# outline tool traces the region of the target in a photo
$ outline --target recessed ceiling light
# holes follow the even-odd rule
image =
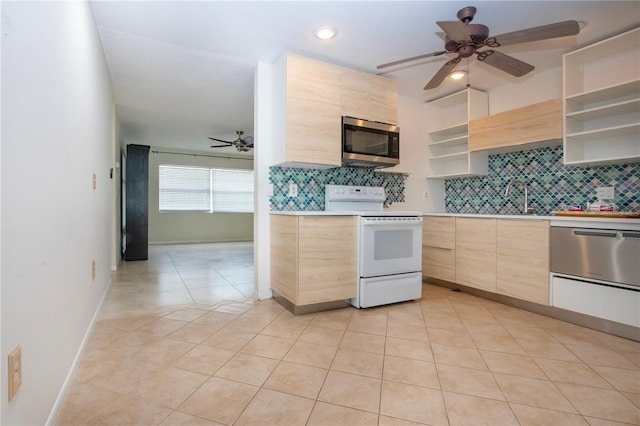
[[[453,72],[448,76],[452,79],[457,80],[461,79],[466,75],[466,71],[462,70],[458,70]]]
[[[318,38],[324,40],[332,39],[336,36],[337,32],[336,28],[331,26],[320,26],[314,30],[314,35]]]

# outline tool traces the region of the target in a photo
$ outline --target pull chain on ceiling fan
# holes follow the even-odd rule
[[[238,130],[236,132],[238,136],[236,140],[232,141],[226,141],[221,139],[210,137],[207,138],[215,141],[223,143],[222,145],[211,145],[211,148],[221,148],[231,146],[235,147],[239,152],[246,152],[250,149],[254,148],[254,137],[250,136],[243,137],[243,131]]]
[[[471,24],[477,10],[474,6],[469,6],[458,11],[457,15],[458,21],[439,21],[435,23],[446,33],[444,50],[387,63],[377,66],[380,69],[404,63],[450,53],[457,53],[456,57],[446,62],[425,86],[424,90],[435,89],[451,73],[462,60],[476,54],[478,60],[517,77],[525,76],[536,67],[493,49],[502,46],[557,38],[579,34],[580,28],[577,21],[571,20],[516,31],[496,36],[489,36],[489,28],[481,24]],[[483,51],[477,50],[486,47],[491,48]]]

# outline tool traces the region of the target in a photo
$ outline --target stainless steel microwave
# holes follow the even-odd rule
[[[344,116],[342,119],[342,164],[346,166],[379,168],[396,166],[399,162],[399,127],[394,125],[353,118]]]

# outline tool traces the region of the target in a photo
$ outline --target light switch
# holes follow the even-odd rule
[[[298,186],[295,182],[291,181],[289,183],[289,191],[288,196],[291,197],[297,197],[298,193]]]

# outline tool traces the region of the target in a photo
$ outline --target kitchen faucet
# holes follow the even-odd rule
[[[528,214],[535,214],[535,207],[528,207],[528,191],[527,186],[522,180],[516,179],[512,179],[508,184],[506,188],[504,196],[506,197],[510,195],[510,191],[512,187],[517,184],[521,185],[524,190],[524,199],[523,214],[527,215]]]

